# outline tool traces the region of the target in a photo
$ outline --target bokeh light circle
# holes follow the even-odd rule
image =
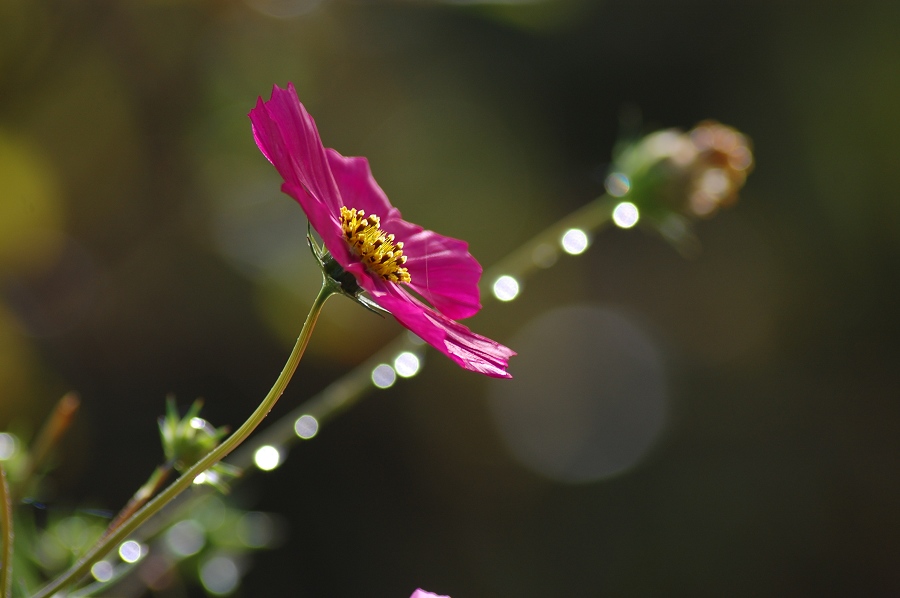
[[[128,540],[120,545],[118,552],[121,559],[127,563],[135,563],[143,556],[144,548],[139,542],[132,540]]]
[[[311,415],[306,414],[303,415],[295,421],[294,429],[297,436],[303,439],[311,439],[318,433],[319,424],[315,417]]]
[[[607,193],[614,197],[623,197],[631,190],[631,180],[623,173],[617,172],[613,172],[605,179],[605,186]]]
[[[115,572],[113,565],[105,560],[100,560],[92,565],[90,571],[92,576],[99,582],[106,582],[112,579]]]
[[[232,593],[238,586],[240,579],[240,572],[234,559],[224,555],[222,556],[216,556],[204,562],[200,568],[200,576],[201,582],[207,591],[215,595],[226,595]]]
[[[17,447],[18,443],[16,437],[8,433],[0,433],[0,461],[8,460],[14,456],[17,452]]]
[[[204,528],[199,522],[193,519],[187,519],[177,523],[167,530],[163,538],[166,545],[171,552],[176,555],[182,557],[192,556],[200,551],[206,543],[206,537]]]
[[[519,295],[520,291],[520,284],[514,277],[507,275],[502,275],[493,283],[492,290],[496,298],[502,301],[511,301]]]
[[[603,479],[620,473],[634,466],[655,442],[664,426],[666,410],[666,385],[660,352],[653,340],[627,317],[613,310],[591,306],[571,306],[550,311],[528,324],[509,344],[520,352],[511,369],[514,379],[490,386],[490,406],[497,427],[511,454],[526,467],[554,480],[573,483]]]
[[[571,255],[578,255],[584,252],[590,244],[590,240],[586,232],[580,229],[574,228],[566,231],[561,239],[561,245],[564,251]]]
[[[419,372],[421,365],[421,361],[418,356],[414,353],[406,351],[399,354],[394,361],[394,368],[397,374],[402,377],[407,378],[414,376]]]
[[[394,368],[387,364],[379,364],[372,370],[371,377],[372,382],[377,388],[384,389],[391,387],[395,382],[397,377]]]
[[[613,221],[618,227],[625,229],[631,228],[637,224],[640,216],[639,211],[636,205],[630,202],[621,202],[615,207],[612,215]]]
[[[254,454],[254,462],[257,467],[264,471],[270,471],[275,469],[282,463],[282,457],[280,452],[276,447],[269,445],[265,445],[258,448]]]

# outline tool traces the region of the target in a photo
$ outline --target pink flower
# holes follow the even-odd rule
[[[425,591],[421,589],[417,589],[411,596],[410,598],[451,598],[448,596],[442,596],[429,592]]]
[[[399,322],[464,368],[493,377],[509,378],[508,359],[516,352],[490,339],[476,334],[454,320],[472,316],[480,310],[478,283],[482,270],[463,241],[440,235],[404,220],[373,178],[367,159],[360,157],[344,157],[334,150],[323,148],[314,120],[299,101],[293,84],[285,90],[275,86],[267,103],[260,98],[249,114],[255,139],[259,148],[284,179],[282,190],[297,200],[333,258],[379,306],[390,312]]]

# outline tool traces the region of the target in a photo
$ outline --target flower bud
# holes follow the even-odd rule
[[[184,417],[179,417],[173,397],[168,397],[166,408],[166,415],[159,419],[160,434],[166,460],[178,471],[182,473],[215,448],[228,431],[226,427],[214,428],[209,422],[197,416],[203,404],[201,399],[197,399],[188,410]]]
[[[753,158],[749,139],[735,129],[713,121],[706,121],[699,124],[688,133],[697,155],[690,165],[687,199],[689,210],[698,216],[708,216],[714,213],[717,209],[734,203],[753,165]]]
[[[714,121],[704,121],[686,133],[676,129],[658,131],[627,145],[618,152],[606,181],[608,194],[634,204],[644,218],[656,227],[664,236],[684,249],[685,241],[691,237],[689,221],[699,217],[710,217],[720,208],[734,203],[753,165],[753,156],[749,139],[737,130]]]

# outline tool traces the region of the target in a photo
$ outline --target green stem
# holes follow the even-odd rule
[[[621,200],[604,194],[568,215],[542,231],[483,273],[482,280],[484,298],[493,297],[490,287],[500,275],[510,275],[522,281],[540,267],[535,258],[536,253],[542,249],[546,249],[555,257],[559,255],[559,244],[563,234],[570,228],[577,228],[590,233],[596,233],[610,222],[614,208]]]
[[[0,530],[2,530],[2,537],[0,537],[0,598],[11,598],[13,539],[14,541],[12,506],[10,492],[4,468],[0,464]]]
[[[326,279],[313,304],[296,343],[280,375],[267,395],[246,422],[221,444],[194,465],[155,498],[149,502],[109,535],[104,536],[98,543],[65,573],[39,591],[33,598],[47,598],[63,588],[79,580],[88,573],[94,564],[138,527],[192,484],[197,475],[207,470],[227,455],[246,439],[268,414],[282,394],[295,371],[304,352],[318,317],[328,297],[340,291],[334,282]]]
[[[174,469],[172,463],[167,463],[157,467],[148,479],[133,496],[126,505],[113,520],[107,528],[105,535],[110,534],[137,511],[141,507],[159,490],[169,477]]]

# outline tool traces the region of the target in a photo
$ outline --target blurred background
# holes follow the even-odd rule
[[[328,0],[4,0],[0,5],[0,428],[33,432],[65,391],[76,390],[83,402],[45,493],[47,509],[120,508],[162,458],[156,423],[171,392],[182,407],[203,396],[205,417],[216,425],[238,426],[266,393],[281,367],[317,290],[318,273],[305,245],[306,219],[254,145],[246,112],[276,84],[294,83],[327,145],[346,155],[368,155],[379,183],[410,221],[469,241],[472,253],[488,267],[554,221],[601,194],[614,146],[622,136],[714,118],[744,131],[754,142],[756,164],[738,204],[697,225],[703,253],[690,261],[646,230],[606,230],[582,256],[565,258],[527,281],[515,302],[488,304],[469,326],[516,349],[511,382],[483,379],[430,352],[419,375],[373,394],[293,451],[281,467],[240,484],[228,500],[243,508],[279,514],[283,545],[243,561],[238,596],[403,597],[419,586],[457,598],[576,596],[900,596],[900,404],[898,320],[900,257],[900,4],[887,0],[832,2],[613,0],[452,1]],[[270,422],[343,375],[403,330],[346,301],[328,303],[305,359]],[[205,590],[174,583],[153,596],[203,596]]]

